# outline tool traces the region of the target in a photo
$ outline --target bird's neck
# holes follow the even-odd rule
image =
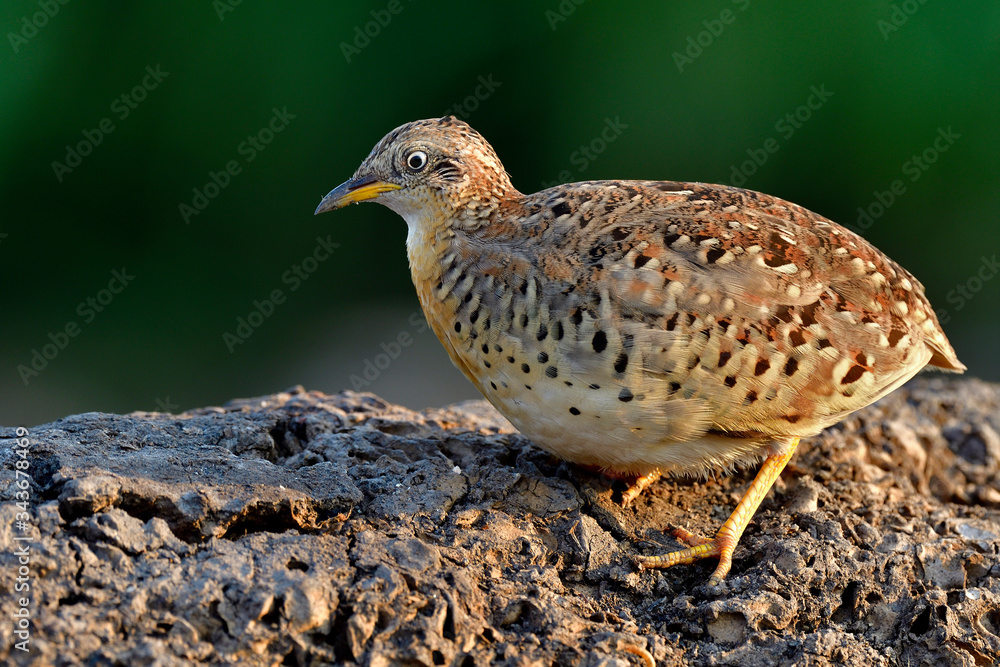
[[[474,263],[479,245],[485,243],[494,247],[503,245],[504,239],[517,239],[519,230],[515,228],[523,196],[511,188],[511,196],[504,198],[488,198],[467,202],[459,208],[426,207],[416,211],[400,211],[408,226],[406,245],[412,278],[419,291],[424,283],[434,287],[448,271],[462,265]]]

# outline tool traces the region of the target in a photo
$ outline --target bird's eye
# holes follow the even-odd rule
[[[422,151],[415,151],[407,156],[406,161],[407,166],[413,171],[420,171],[427,165],[428,159],[426,153]]]

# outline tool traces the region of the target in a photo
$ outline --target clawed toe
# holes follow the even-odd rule
[[[677,527],[671,532],[672,536],[690,547],[695,547],[707,544],[714,543],[713,539],[703,537],[690,532],[683,528]]]

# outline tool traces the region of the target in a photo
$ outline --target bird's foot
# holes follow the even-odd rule
[[[681,528],[672,531],[675,537],[690,547],[661,556],[641,556],[636,560],[641,569],[661,569],[680,564],[691,564],[703,558],[717,557],[720,562],[708,581],[709,588],[719,586],[731,569],[733,552],[747,525],[766,494],[792,455],[798,443],[799,438],[793,438],[784,449],[770,455],[766,458],[755,478],[728,519],[712,539],[703,538]]]
[[[640,556],[637,560],[641,569],[661,569],[683,564],[691,564],[703,558],[719,557],[719,564],[708,581],[710,588],[720,585],[730,571],[732,564],[732,555],[738,538],[728,529],[728,521],[713,539],[703,538],[680,528],[673,531],[675,537],[690,547],[660,556]]]

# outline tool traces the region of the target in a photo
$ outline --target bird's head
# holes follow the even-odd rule
[[[412,228],[422,220],[444,217],[458,224],[472,224],[485,219],[516,192],[495,152],[485,139],[465,122],[450,116],[437,119],[418,120],[398,127],[379,141],[351,178],[327,194],[316,209],[316,214],[344,207],[349,204],[372,200],[383,204],[402,216]]]

